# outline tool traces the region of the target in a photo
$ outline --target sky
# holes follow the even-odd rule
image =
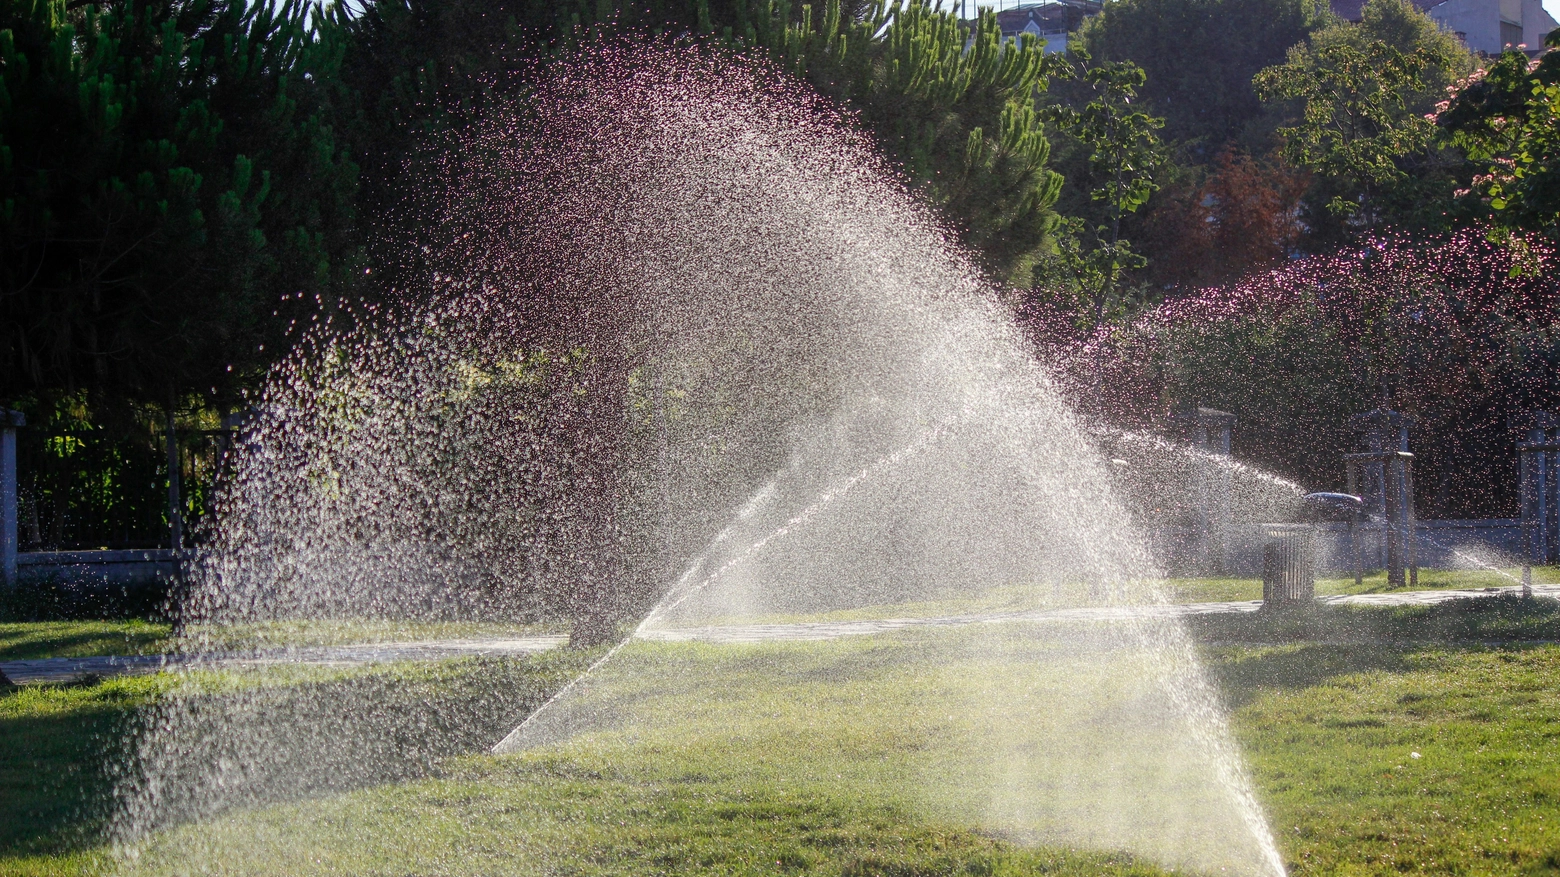
[[[1011,8],[1018,5],[1036,2],[1038,0],[974,0],[981,7],[1006,8]],[[1543,5],[1546,11],[1556,20],[1560,22],[1560,0],[1544,0]]]

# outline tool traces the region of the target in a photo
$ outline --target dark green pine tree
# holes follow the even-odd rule
[[[302,0],[246,5],[244,0],[135,0],[86,4],[52,0],[0,0],[0,402],[84,394],[101,404],[224,404],[283,346],[289,322],[315,310],[315,300],[339,295],[360,271],[353,226],[355,167],[337,143],[319,81],[333,77],[334,50],[311,37]]]
[[[845,17],[837,0],[830,0],[817,23],[807,5],[777,50],[823,93],[855,107],[885,150],[940,208],[991,275],[1013,287],[1028,286],[1035,261],[1049,247],[1057,219],[1053,210],[1063,179],[1049,168],[1050,147],[1035,109],[1035,96],[1046,89],[1057,59],[1045,57],[1041,44],[1027,37],[1018,42],[1004,41],[994,14],[986,10],[970,27],[925,0],[913,0],[893,8],[881,1],[856,19]]]

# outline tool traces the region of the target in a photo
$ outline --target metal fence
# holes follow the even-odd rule
[[[44,427],[25,426],[17,432],[18,532],[21,551],[164,548],[181,548],[192,525],[205,514],[222,471],[231,430],[167,430],[144,424],[127,429],[54,430]]]

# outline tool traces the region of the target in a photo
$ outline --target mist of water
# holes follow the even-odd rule
[[[992,613],[1046,607],[1159,603],[1156,566],[1104,460],[993,293],[943,229],[848,126],[770,69],[681,49],[602,52],[565,67],[522,106],[452,149],[440,222],[447,245],[431,253],[410,315],[312,336],[269,386],[192,589],[190,635],[279,619],[643,619],[639,632],[737,624]],[[1212,687],[1178,621],[1145,617],[1125,623],[1047,626],[995,622],[884,635],[869,645],[743,646],[766,685],[764,707],[819,718],[786,730],[785,745],[821,755],[789,761],[787,782],[856,782],[924,815],[1030,842],[1126,849],[1171,865],[1274,876],[1284,869]],[[504,749],[743,745],[730,728],[759,692],[710,672],[709,649],[629,639],[518,732]],[[157,828],[277,798],[247,780],[283,760],[327,792],[332,764],[272,739],[239,746],[252,730],[232,714],[181,708],[159,716],[139,739],[137,767],[121,786],[117,830],[125,845],[157,845]],[[867,757],[841,743],[842,725],[906,741],[906,749]],[[199,766],[210,738],[229,740],[222,765]],[[817,686],[861,696],[846,713]],[[284,831],[255,842],[289,844]]]

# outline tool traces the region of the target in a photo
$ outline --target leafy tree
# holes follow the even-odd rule
[[[1320,23],[1325,5],[1311,0],[1114,0],[1080,29],[1078,40],[1093,57],[1109,62],[1132,61],[1147,72],[1141,95],[1153,113],[1165,119],[1164,137],[1174,143],[1198,142],[1204,162],[1211,160],[1228,140],[1238,137],[1261,114],[1261,105],[1251,85],[1251,77],[1263,68],[1282,61],[1286,51]]]
[[[1120,292],[1123,277],[1129,271],[1143,267],[1145,261],[1122,235],[1122,218],[1142,207],[1158,187],[1153,176],[1165,157],[1156,133],[1164,121],[1144,113],[1133,101],[1146,78],[1142,69],[1129,62],[1090,63],[1088,53],[1079,51],[1076,77],[1084,86],[1076,108],[1061,102],[1047,106],[1045,116],[1067,139],[1074,155],[1084,159],[1071,181],[1075,212],[1064,221],[1066,231],[1049,266],[1051,276],[1076,289],[1088,302],[1093,326],[1103,324],[1109,300]],[[1084,195],[1102,210],[1091,210],[1081,202]]]
[[[1281,264],[1294,252],[1301,239],[1300,203],[1309,186],[1309,174],[1295,170],[1278,161],[1254,158],[1230,146],[1221,152],[1205,175],[1177,186],[1154,205],[1151,219],[1141,232],[1140,244],[1149,263],[1147,275],[1154,286],[1187,289],[1236,281],[1250,273]]]
[[[355,272],[351,231],[354,168],[338,148],[315,82],[330,77],[334,60],[310,38],[302,0],[247,5],[243,0],[132,0],[102,4],[43,0],[0,0],[0,293],[0,398],[52,397],[86,391],[99,403],[147,402],[167,406],[190,398],[230,399],[282,344],[288,321],[314,311],[315,301],[343,289]]]
[[[1321,232],[1337,235],[1390,221],[1400,225],[1444,227],[1462,163],[1461,156],[1442,150],[1433,122],[1427,116],[1450,84],[1473,69],[1473,57],[1447,32],[1405,0],[1371,0],[1364,7],[1359,25],[1339,21],[1314,33],[1307,44],[1294,47],[1285,63],[1260,71],[1253,82],[1265,101],[1285,105],[1291,123],[1278,129],[1287,160],[1316,174],[1318,185],[1309,200],[1326,211],[1313,210],[1310,217]]]
[[[1343,473],[1338,455],[1355,449],[1347,419],[1378,404],[1383,384],[1395,386],[1393,406],[1413,416],[1419,508],[1428,516],[1485,517],[1511,514],[1514,455],[1507,417],[1560,404],[1560,327],[1555,320],[1560,294],[1551,246],[1529,235],[1523,247],[1496,245],[1477,229],[1463,229],[1439,240],[1399,233],[1367,236],[1352,247],[1288,262],[1280,268],[1168,301],[1104,332],[1053,345],[1060,385],[1080,401],[1093,399],[1103,361],[1106,414],[1119,423],[1152,429],[1163,424],[1165,411],[1197,402],[1238,414],[1235,455],[1317,490],[1339,485]]]
[[[1484,174],[1475,180],[1481,191],[1489,197],[1494,221],[1504,228],[1544,231],[1553,236],[1560,230],[1560,51],[1560,29],[1546,36],[1547,51],[1531,62],[1521,51],[1505,51],[1485,71],[1458,84],[1450,100],[1440,105],[1434,121],[1483,166]]]

